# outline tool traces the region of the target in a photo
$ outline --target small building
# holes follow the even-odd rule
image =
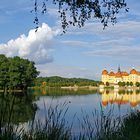
[[[42,86],[46,86],[47,82],[43,81],[42,84]]]

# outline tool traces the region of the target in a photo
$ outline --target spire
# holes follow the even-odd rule
[[[118,72],[121,72],[120,65],[118,67]]]

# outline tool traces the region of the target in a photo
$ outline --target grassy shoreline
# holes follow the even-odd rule
[[[90,90],[94,89],[98,89],[100,87],[96,86],[62,86],[59,88],[64,89],[76,89],[74,90],[78,89],[76,90],[81,89],[90,89],[88,90],[92,89]]]

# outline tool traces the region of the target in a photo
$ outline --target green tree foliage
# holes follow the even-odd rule
[[[13,58],[7,58],[6,56],[2,55],[0,55],[0,85],[1,89],[8,89],[6,88],[13,89],[25,89],[29,86],[31,85],[32,81],[36,78],[39,73],[36,69],[34,62],[32,62],[27,59],[23,59],[17,56]]]
[[[125,84],[128,86],[131,84],[128,82]]]
[[[140,83],[138,82],[135,83],[136,87],[140,87]]]
[[[106,82],[106,86],[109,86],[109,82]]]
[[[118,82],[118,85],[121,87],[123,87],[127,84],[124,82]]]
[[[101,81],[100,80],[99,85],[103,85],[105,84]]]
[[[116,16],[122,8],[123,9],[128,12],[127,4],[126,4],[125,0],[52,0],[52,3],[56,5],[58,5],[58,13],[60,14],[61,22],[62,27],[65,34],[66,29],[71,25],[74,26],[83,27],[85,24],[87,20],[99,19],[102,24],[103,24],[104,28],[107,26],[108,26],[108,22],[110,22],[113,24],[114,24],[118,21],[117,20]],[[35,13],[35,18],[34,22],[37,26],[38,28],[39,20],[37,14],[39,10],[40,9],[41,9],[41,13],[43,14],[47,12],[47,7],[48,3],[46,2],[49,0],[43,0],[42,4],[41,5],[39,0],[34,0],[34,10],[31,11]]]
[[[35,103],[32,102],[36,100],[36,99],[34,95],[32,94],[28,94],[28,96],[24,96],[23,93],[17,94],[5,94],[1,93],[0,96],[0,104],[1,102],[0,111],[0,128],[8,123],[18,124],[19,123],[24,123],[28,121],[33,119],[35,114],[37,110],[37,107]]]
[[[8,86],[9,78],[9,69],[8,65],[9,67],[9,62],[8,58],[7,58],[3,55],[1,53],[0,58],[0,87],[4,89],[5,89],[6,86]]]
[[[87,79],[77,78],[64,78],[57,76],[53,76],[51,77],[38,77],[35,82],[36,87],[37,86],[41,86],[43,82],[46,82],[46,86],[53,87],[69,86],[76,86],[74,85],[79,86],[97,86],[99,82],[97,81]]]
[[[122,83],[123,88],[126,84],[125,82],[122,82]]]
[[[133,86],[133,82],[130,82],[130,86]]]
[[[121,86],[121,83],[123,82],[118,82],[118,85]]]

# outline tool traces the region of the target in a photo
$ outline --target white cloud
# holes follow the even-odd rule
[[[9,57],[18,56],[19,56],[23,58],[27,58],[31,60],[36,62],[37,64],[46,63],[52,61],[52,59],[51,52],[53,51],[54,37],[59,34],[59,30],[57,30],[53,31],[47,24],[43,23],[41,27],[39,27],[37,32],[35,32],[35,29],[31,29],[26,37],[25,33],[16,39],[14,40],[12,39],[5,44],[0,44],[0,53],[3,54],[4,54]]]
[[[73,35],[77,36],[82,35],[88,35],[92,36],[93,35],[101,38],[102,39],[108,39],[117,38],[115,39],[124,38],[134,38],[138,36],[140,32],[140,22],[138,21],[125,21],[123,22],[119,22],[113,26],[111,25],[109,25],[104,31],[103,29],[103,25],[101,23],[97,22],[90,22],[86,24],[83,28],[79,29],[71,28],[71,29],[68,33],[69,35]]]
[[[137,46],[118,46],[114,48],[98,49],[91,51],[84,52],[84,54],[87,54],[85,55],[101,58],[99,57],[106,58],[107,58],[113,61],[115,60],[119,60],[121,64],[123,62],[127,64],[134,64],[135,62],[135,65],[138,65],[140,61],[139,59],[140,53],[140,49],[139,45]]]
[[[102,59],[106,57],[110,57],[116,59],[116,58],[120,60],[121,59],[127,59],[128,61],[132,60],[134,61],[138,60],[140,53],[139,54],[140,50],[139,36],[140,30],[140,22],[136,21],[123,21],[125,22],[118,23],[113,27],[109,26],[107,29],[103,30],[101,28],[102,25],[99,23],[87,23],[85,27],[77,32],[72,30],[73,31],[69,32],[69,35],[73,35],[80,37],[78,36],[88,35],[88,34],[92,36],[93,34],[93,36],[92,40],[85,41],[85,42],[81,40],[79,41],[68,41],[63,43],[65,43],[77,46],[84,47],[88,48],[84,50],[83,51],[82,55],[83,54],[87,56],[91,56],[95,57],[98,56]]]

